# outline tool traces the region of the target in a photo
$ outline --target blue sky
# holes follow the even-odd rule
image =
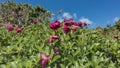
[[[92,27],[97,26],[99,25],[103,27],[107,25],[108,24],[114,24],[114,22],[120,18],[120,0],[14,0],[15,2],[20,3],[20,2],[23,3],[28,3],[34,6],[36,5],[40,5],[45,8],[51,11],[55,14],[53,18],[52,18],[53,20],[58,18],[61,19],[61,17],[67,17],[67,18],[71,17],[75,19],[77,21],[89,21],[87,22],[92,23],[92,25],[91,23]],[[58,9],[62,9],[62,11],[61,15],[57,16],[59,15],[57,13]],[[6,1],[4,0],[0,0],[1,1]]]

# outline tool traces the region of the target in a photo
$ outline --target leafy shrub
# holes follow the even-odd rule
[[[65,20],[63,22],[55,21],[51,23],[48,22],[50,21],[45,19],[40,15],[39,11],[42,12],[42,15],[45,15],[46,10],[44,10],[39,7],[33,8],[27,4],[18,4],[18,5],[12,2],[11,4],[11,2],[7,4],[3,4],[4,8],[2,6],[2,11],[8,8],[8,7],[15,6],[16,8],[12,8],[8,13],[8,10],[3,13],[0,17],[2,17],[1,21],[5,23],[5,26],[1,27],[0,28],[0,68],[46,68],[44,67],[51,68],[119,68],[120,66],[120,38],[120,34],[119,30],[113,29],[115,30],[111,30],[108,26],[108,28],[102,28],[98,27],[95,29],[87,29],[88,24],[84,22],[85,23],[80,22],[80,23],[75,22],[71,19]],[[23,12],[22,14],[24,22],[25,23],[20,24],[13,24],[15,23],[14,21],[16,20],[8,20],[9,18],[5,21],[6,19],[3,19],[5,17],[4,14],[10,15],[9,14],[9,12],[11,13],[13,9],[14,9],[15,15],[17,15],[17,17],[19,17],[19,11],[23,11],[25,8],[23,7],[26,7],[27,11],[29,12],[27,16],[25,18]],[[19,18],[16,18],[13,15],[13,19],[15,19],[19,20]],[[40,23],[40,22],[41,18],[43,20],[41,22],[45,22],[47,23]],[[32,19],[32,23],[29,24],[31,19]],[[45,16],[45,18],[49,18],[49,16]],[[28,23],[27,25],[23,24]],[[22,22],[22,20],[19,21]]]
[[[3,68],[9,67],[14,68],[30,68],[28,67],[32,68],[41,67],[41,65],[39,61],[43,58],[41,56],[40,58],[40,53],[50,56],[50,58],[47,62],[49,63],[45,65],[49,68],[55,67],[56,68],[84,68],[82,67],[89,68],[95,68],[99,67],[108,68],[106,67],[118,68],[120,65],[120,48],[119,43],[120,45],[119,37],[118,38],[114,38],[114,34],[118,34],[119,35],[119,32],[117,31],[112,32],[107,35],[103,34],[103,33],[93,29],[87,29],[83,27],[80,27],[75,30],[77,31],[72,30],[72,25],[67,27],[71,28],[70,29],[70,32],[66,34],[65,32],[64,34],[63,26],[65,25],[64,22],[62,23],[60,23],[60,27],[55,30],[55,31],[51,29],[48,23],[40,24],[33,24],[28,27],[24,27],[24,29],[19,33],[16,32],[16,30],[10,31],[9,31],[5,28],[0,28],[0,49],[1,47],[0,54],[0,67]],[[53,36],[56,35],[55,38],[57,38],[52,41],[54,42],[49,42],[49,39],[54,38],[50,36]],[[55,50],[56,48],[56,52]]]
[[[40,6],[38,6],[32,7],[31,5],[27,4],[23,4],[19,3],[17,4],[12,1],[9,1],[9,0],[5,3],[0,3],[1,8],[0,11],[0,25],[8,24],[12,24],[22,26],[23,24],[28,25],[30,25],[34,20],[38,20],[37,21],[42,23],[43,22],[49,22],[49,18],[51,17],[51,12],[47,10]]]

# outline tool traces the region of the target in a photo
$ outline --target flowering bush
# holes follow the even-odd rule
[[[83,28],[87,26],[82,25],[84,23],[79,23],[73,21],[73,20],[69,22],[71,22],[74,23],[70,25],[66,25],[64,21],[60,23],[61,22],[56,21],[52,23],[48,24],[50,23],[39,24],[39,23],[35,25],[33,24],[29,26],[23,27],[23,29],[18,27],[14,27],[13,26],[9,24],[6,28],[0,28],[0,46],[1,50],[0,55],[0,68],[9,67],[14,68],[19,67],[32,68],[36,67],[47,68],[76,68],[83,67],[87,68],[92,67],[94,68],[101,67],[107,68],[112,67],[116,67],[118,68],[120,65],[120,52],[119,48],[120,48],[119,44],[120,44],[119,36],[120,32],[116,30],[115,32],[109,32],[109,34],[107,35],[103,34],[104,31],[98,31],[98,29],[89,29]]]
[[[10,19],[13,17],[10,17],[7,19],[0,20],[1,21],[6,23],[9,22],[12,24],[8,24],[4,26],[6,27],[0,27],[0,68],[119,68],[120,66],[120,41],[119,37],[120,33],[119,30],[117,30],[119,26],[117,24],[117,29],[110,27],[111,28],[105,28],[87,29],[86,27],[88,26],[87,22],[76,22],[72,19],[66,19],[62,22],[56,21],[49,23],[49,21],[48,21],[44,23],[39,23],[42,22],[38,19],[40,15],[38,13],[41,8],[37,7],[33,10],[29,11],[31,17],[23,15],[27,13],[22,14],[22,10],[17,10],[17,8],[15,12],[12,12],[13,15],[18,16],[18,20],[22,21],[21,19],[22,15],[25,23],[19,24],[20,23],[14,24],[10,22],[14,22],[16,18]],[[43,15],[47,12],[44,10],[42,10],[43,14]],[[25,24],[31,22],[31,19],[33,24]],[[2,15],[4,19],[4,12]],[[23,8],[26,5],[22,5]],[[31,12],[35,11],[35,14]],[[19,5],[17,7],[20,9]],[[41,17],[39,18],[43,18],[45,17]],[[40,19],[43,20],[45,19]]]

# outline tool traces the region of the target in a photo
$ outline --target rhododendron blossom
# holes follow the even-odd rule
[[[21,28],[17,27],[16,30],[17,33],[19,33],[23,30]]]
[[[36,24],[39,22],[37,20],[33,20],[33,23]]]
[[[62,29],[63,29],[64,33],[68,34],[66,33],[70,32],[70,28],[68,26],[64,25]]]
[[[118,39],[119,36],[116,34],[115,33],[114,38]]]
[[[82,24],[85,26],[89,25],[85,22]]]
[[[81,27],[83,26],[83,23],[81,22],[78,23],[80,28]]]
[[[77,31],[75,30],[79,28],[80,27],[76,25],[72,25],[72,30]]]
[[[47,66],[49,59],[50,61],[50,56],[48,54],[48,56],[42,53],[40,53],[41,59],[39,62],[40,65],[41,63],[41,67],[44,68]]]
[[[53,30],[58,30],[56,29],[60,28],[60,22],[57,20],[51,23],[50,24],[50,28]]]
[[[72,25],[77,26],[79,26],[79,23],[75,22],[73,22]]]
[[[50,36],[49,41],[51,43],[60,37],[56,36]]]
[[[69,20],[64,19],[64,25],[69,26],[71,26],[73,23],[73,19],[67,19]]]
[[[13,25],[9,24],[7,26],[6,24],[6,28],[9,30],[7,31],[13,31],[14,29]]]

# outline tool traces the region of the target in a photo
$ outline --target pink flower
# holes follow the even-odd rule
[[[14,29],[13,25],[9,24],[7,26],[6,24],[6,28],[9,30],[7,31],[13,31]]]
[[[17,33],[19,33],[23,30],[21,28],[17,27],[16,29]]]
[[[33,23],[36,24],[39,22],[37,20],[33,20]]]
[[[89,25],[85,22],[83,23],[85,27],[86,26]]]
[[[70,28],[68,26],[64,25],[62,29],[63,29],[64,33],[68,34],[66,33],[70,32]]]
[[[81,21],[79,24],[79,27],[82,27],[83,23]]]
[[[72,22],[72,25],[79,26],[79,23],[75,22]]]
[[[77,31],[75,30],[79,28],[79,26],[75,25],[74,25],[72,26],[72,30]]]
[[[115,33],[114,38],[118,39],[119,36],[116,34]]]
[[[50,28],[53,30],[58,30],[56,29],[60,28],[60,23],[57,19],[55,22],[50,23]]]
[[[50,36],[49,41],[51,43],[60,37],[56,36]]]
[[[66,20],[65,18],[64,21],[64,25],[69,26],[71,26],[73,23],[73,19],[69,18],[71,19]]]
[[[57,49],[55,48],[53,49],[54,53],[55,54],[59,54],[61,52]]]
[[[41,63],[42,68],[45,68],[48,63],[49,59],[50,61],[50,56],[48,54],[48,56],[42,53],[40,53],[41,58],[42,58],[39,62],[40,65]]]

